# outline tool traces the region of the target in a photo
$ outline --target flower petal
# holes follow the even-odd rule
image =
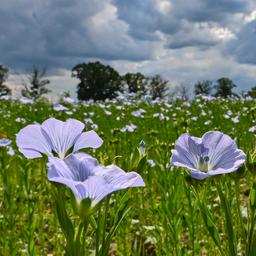
[[[107,182],[107,183],[111,185],[115,191],[118,190],[125,189],[129,187],[138,187],[145,186],[144,182],[142,178],[138,173],[134,172],[130,172],[126,173],[120,168],[114,165],[111,165],[106,167],[102,166],[97,167],[95,171],[96,174],[102,176]]]
[[[77,184],[76,187],[76,188],[79,193],[79,199],[89,198],[92,200],[92,204],[94,205],[105,197],[113,192],[114,190],[112,186],[108,184],[104,178],[100,176],[90,176],[85,182]]]
[[[56,157],[51,157],[50,159],[49,157],[49,162],[47,164],[48,173],[47,174],[48,179],[50,180],[55,177],[60,177],[65,178],[71,180],[76,180],[74,179],[75,175],[71,172],[73,171],[67,165],[65,161]]]
[[[103,141],[98,135],[95,131],[91,130],[92,131],[85,132],[83,133],[78,137],[74,146],[74,151],[78,151],[79,149],[86,148],[98,148],[102,145]]]
[[[52,156],[51,149],[51,142],[42,134],[41,130],[41,126],[37,124],[33,125],[29,125],[19,131],[19,132],[16,136],[16,142],[20,152],[24,154],[27,158],[34,158],[41,157],[41,155],[39,152],[43,153],[49,156]]]
[[[192,170],[197,170],[197,167],[201,150],[201,146],[199,138],[193,137],[191,137],[187,132],[179,137],[175,144],[175,148],[172,152],[171,164],[175,166],[185,167]]]
[[[66,158],[64,160],[66,164],[72,173],[73,175],[73,179],[77,181],[83,182],[91,176],[95,175],[94,171],[95,167],[99,165],[98,161],[94,158],[87,154],[83,153],[79,153],[77,154],[72,154],[70,155]]]
[[[72,190],[73,193],[75,197],[79,200],[81,199],[80,194],[77,188],[76,187],[76,186],[78,182],[75,182],[72,180],[61,177],[53,177],[51,178],[47,178],[52,182],[54,182],[59,183],[65,185]]]
[[[206,174],[205,172],[197,171],[191,171],[190,173],[191,177],[195,179],[202,180],[210,176],[208,171]]]
[[[245,162],[246,156],[242,150],[238,150],[235,141],[230,138],[229,136],[224,134],[220,132],[211,131],[206,133],[203,137],[203,142],[205,146],[209,149],[209,165],[213,171],[220,171],[221,174],[225,170],[226,173],[234,171]]]
[[[51,118],[43,122],[41,126],[44,133],[45,137],[48,137],[52,144],[52,149],[57,153],[63,158],[68,150],[73,146],[76,140],[81,133],[84,128],[84,124],[81,122],[77,120],[73,119],[69,119],[65,122],[58,120],[54,118]]]

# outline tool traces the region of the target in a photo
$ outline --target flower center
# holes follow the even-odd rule
[[[208,169],[210,169],[208,164],[209,160],[209,158],[206,154],[206,157],[205,155],[201,155],[199,159],[198,169],[203,172],[206,172],[210,170]]]

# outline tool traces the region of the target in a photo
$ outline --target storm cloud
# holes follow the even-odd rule
[[[256,37],[256,3],[252,0],[189,0],[149,0],[145,1],[129,0],[76,0],[72,1],[64,0],[24,0],[12,1],[2,0],[0,14],[0,48],[1,54],[0,63],[14,70],[21,72],[35,65],[39,67],[46,67],[56,84],[60,76],[60,81],[64,81],[63,74],[70,76],[70,70],[76,64],[93,60],[98,60],[115,67],[119,72],[139,71],[149,75],[158,73],[171,81],[178,82],[184,78],[184,73],[190,74],[190,82],[199,79],[216,79],[221,76],[230,74],[245,87],[254,81],[251,75],[240,71],[246,69],[254,72],[256,64],[256,51],[254,45]],[[225,69],[226,73],[220,72]],[[233,71],[227,69],[232,67]]]

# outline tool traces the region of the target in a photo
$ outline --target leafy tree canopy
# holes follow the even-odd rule
[[[164,80],[160,75],[156,75],[152,77],[151,77],[149,81],[149,85],[150,93],[152,97],[152,99],[160,98],[164,98],[168,89],[168,80]]]
[[[256,98],[256,86],[255,86],[250,89],[252,90],[249,90],[246,94],[246,96],[249,96],[253,98]]]
[[[136,93],[140,93],[138,92],[144,93],[146,90],[148,79],[142,74],[138,72],[136,73],[129,73],[125,74],[122,78],[124,82],[128,85],[128,91],[131,92]]]
[[[237,94],[236,94],[232,91],[236,86],[231,79],[224,77],[221,78],[217,80],[217,84],[214,87],[216,90],[215,96],[219,96],[225,98],[227,98],[233,96],[237,96]]]
[[[89,63],[82,63],[75,66],[72,70],[72,77],[75,77],[80,80],[79,84],[77,86],[77,94],[79,100],[87,100],[91,99],[96,100],[103,100],[107,98],[111,99],[115,97],[117,92],[121,89],[121,77],[117,71],[111,67],[107,65],[103,65],[102,63],[98,62],[91,62]]]
[[[212,88],[212,82],[209,80],[205,80],[197,82],[194,86],[194,94],[197,95],[210,95]]]

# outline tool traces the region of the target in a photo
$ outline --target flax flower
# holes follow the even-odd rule
[[[200,179],[204,179],[210,176],[221,174],[230,173],[235,171],[244,163],[246,159],[246,155],[242,150],[238,149],[236,143],[229,136],[217,131],[210,131],[205,133],[202,138],[193,137],[186,133],[180,136],[176,142],[175,147],[172,153],[171,164],[174,166],[184,167],[190,170],[191,176],[193,178]]]
[[[47,165],[48,173],[48,179],[53,182],[63,184],[70,188],[75,196],[78,202],[83,199],[88,198],[92,199],[92,205],[94,205],[113,192],[131,187],[137,187],[144,186],[144,182],[140,175],[135,172],[129,172],[127,173],[115,165],[105,166],[99,164],[97,160],[89,155],[84,153],[76,153],[70,155],[63,160],[55,157],[50,157]]]
[[[81,122],[77,120],[73,119],[69,119],[65,122],[58,120],[54,118],[50,118],[41,124],[37,124],[29,125],[24,128],[20,130],[16,137],[16,142],[20,152],[24,154],[28,158],[37,158],[42,156],[41,153],[45,154],[49,157],[57,156],[62,159],[64,159],[69,151],[76,152],[83,148],[97,148],[102,145],[103,141],[93,130],[86,132],[82,132],[85,125]]]

